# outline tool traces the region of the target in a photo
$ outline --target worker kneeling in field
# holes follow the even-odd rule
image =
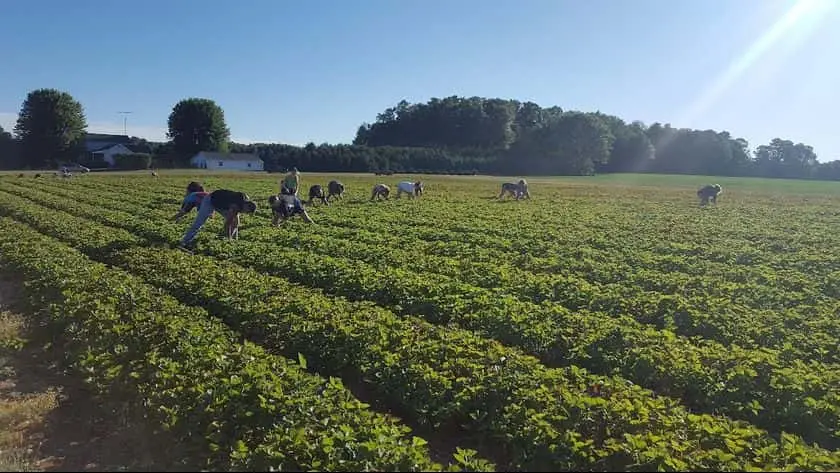
[[[698,190],[697,193],[698,198],[700,198],[700,205],[702,206],[707,205],[710,201],[715,204],[717,198],[722,192],[722,187],[716,183],[712,185],[707,185]]]
[[[301,201],[297,196],[282,193],[279,195],[273,195],[269,197],[268,201],[273,214],[272,224],[276,226],[295,215],[301,215],[306,223],[314,223],[304,208]]]
[[[209,195],[200,183],[193,181],[188,184],[187,188],[186,195],[178,212],[174,218],[175,222],[180,222],[181,219],[194,208],[198,208],[205,197]]]
[[[250,200],[245,193],[222,189],[218,189],[203,198],[198,208],[198,214],[194,222],[182,239],[181,246],[185,248],[190,245],[200,229],[209,217],[216,211],[225,216],[225,235],[230,239],[238,238],[238,231],[240,223],[240,213],[254,213],[256,209],[256,204]]]
[[[415,198],[421,196],[423,192],[423,185],[421,181],[412,182],[410,181],[403,181],[398,184],[398,190],[396,198],[400,198],[403,193],[408,194],[411,198]]]
[[[383,184],[378,184],[374,186],[371,198],[371,202],[375,199],[379,200],[384,197],[387,200],[390,193],[390,189],[387,185]]]

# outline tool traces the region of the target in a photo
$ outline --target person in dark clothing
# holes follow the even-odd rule
[[[314,223],[310,216],[303,207],[301,200],[295,196],[287,194],[274,195],[269,197],[268,202],[273,214],[272,225],[277,226],[295,215],[301,215],[304,220],[308,223]]]
[[[336,197],[343,200],[343,195],[345,191],[345,187],[340,181],[333,180],[328,183],[328,191],[327,200],[331,199],[332,197]]]
[[[697,193],[698,198],[700,198],[700,205],[703,206],[707,205],[710,201],[716,205],[716,200],[718,196],[722,193],[722,187],[718,184],[711,185],[707,185],[698,190]]]
[[[256,209],[256,204],[250,200],[245,193],[223,189],[219,189],[211,193],[201,201],[198,210],[198,214],[195,220],[182,239],[181,246],[186,247],[191,244],[200,229],[209,217],[216,211],[225,216],[225,233],[228,238],[233,239],[237,238],[240,221],[239,217],[240,213],[254,213]]]

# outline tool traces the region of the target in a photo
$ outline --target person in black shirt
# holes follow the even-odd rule
[[[219,189],[211,193],[201,201],[196,218],[192,225],[187,231],[181,242],[181,246],[185,248],[190,245],[200,229],[209,217],[216,211],[222,214],[225,218],[225,235],[232,240],[238,237],[238,230],[240,222],[239,213],[253,213],[256,209],[256,204],[250,200],[245,193],[223,189]]]

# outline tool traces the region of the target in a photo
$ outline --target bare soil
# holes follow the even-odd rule
[[[127,413],[128,404],[116,399],[102,399],[89,393],[79,378],[62,370],[60,353],[45,347],[43,335],[33,317],[27,318],[20,302],[21,282],[15,279],[3,276],[0,280],[0,471],[158,471],[190,470],[177,462],[177,450],[160,435],[153,435],[143,419]]]

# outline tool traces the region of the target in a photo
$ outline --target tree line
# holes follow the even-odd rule
[[[374,122],[360,125],[352,144],[294,146],[281,144],[241,144],[231,142],[223,110],[211,99],[189,98],[176,103],[168,119],[168,142],[160,143],[132,137],[128,146],[141,157],[121,162],[144,163],[154,167],[188,167],[190,158],[200,151],[254,153],[264,160],[266,170],[278,171],[294,167],[315,172],[401,172],[467,174],[560,175],[585,175],[626,172],[774,177],[840,180],[840,160],[820,164],[811,146],[778,137],[751,150],[748,142],[725,131],[673,128],[669,124],[633,122],[599,112],[584,112],[505,99],[455,96],[414,104],[404,100],[378,114]],[[84,153],[86,121],[82,105],[69,94],[53,89],[32,90],[22,105],[13,134],[0,129],[0,167],[42,169],[62,162],[87,160],[96,167],[102,166]]]
[[[648,126],[638,121],[628,122],[618,117],[598,112],[584,112],[553,107],[544,108],[532,102],[474,97],[466,98],[455,96],[413,104],[403,101],[379,114],[374,123],[360,125],[353,144],[375,147],[384,145],[444,149],[456,154],[460,152],[484,154],[489,172],[526,175],[588,175],[597,173],[633,172],[802,178],[839,178],[837,162],[820,164],[812,147],[805,144],[777,138],[752,150],[745,139],[735,137],[726,131],[673,128],[668,124],[654,123]]]

